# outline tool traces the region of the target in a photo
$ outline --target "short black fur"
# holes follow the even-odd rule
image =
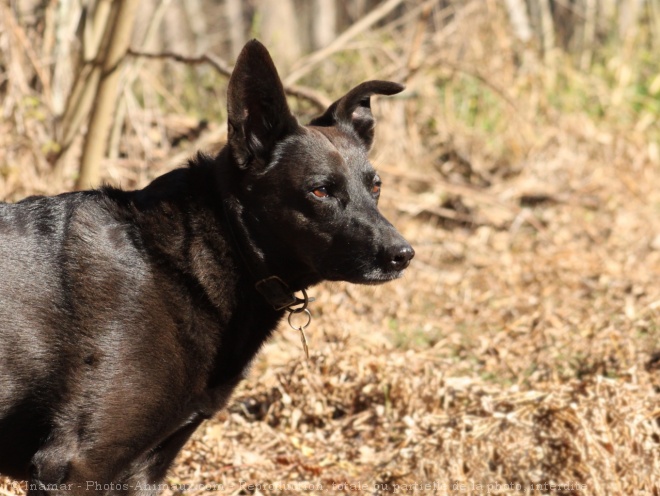
[[[277,72],[266,49],[256,41],[249,42],[239,57],[228,88],[229,141],[216,158],[200,155],[186,167],[165,174],[138,192],[111,188],[47,197],[32,197],[14,204],[0,204],[0,473],[29,481],[29,494],[129,494],[157,492],[142,487],[160,482],[180,449],[199,424],[223,407],[253,358],[284,314],[254,288],[262,277],[278,276],[292,293],[327,279],[375,285],[401,276],[415,252],[377,209],[380,180],[366,157],[374,135],[369,96],[395,93],[403,88],[395,83],[371,81],[356,88],[309,126],[300,126],[290,112]]]

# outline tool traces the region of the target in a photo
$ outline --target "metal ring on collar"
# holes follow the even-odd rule
[[[290,311],[288,318],[288,322],[291,328],[295,330],[299,330],[301,331],[307,328],[310,324],[312,319],[311,313],[307,308],[303,308],[297,311]],[[303,312],[307,315],[307,320],[304,324],[297,327],[293,325],[292,319],[292,315]]]

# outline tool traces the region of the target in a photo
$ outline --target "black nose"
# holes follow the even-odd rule
[[[405,243],[406,244],[395,245],[389,248],[386,254],[387,258],[387,262],[392,270],[400,271],[407,268],[415,254],[414,249],[409,244]]]

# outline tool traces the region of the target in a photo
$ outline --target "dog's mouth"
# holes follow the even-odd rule
[[[388,282],[402,277],[405,271],[406,270],[402,270],[394,272],[385,272],[377,270],[372,273],[368,273],[354,281],[350,281],[356,284],[371,285],[378,285],[383,284]]]
[[[342,281],[354,284],[367,285],[380,285],[400,278],[405,274],[405,269],[391,271],[393,270],[384,270],[381,268],[375,268],[371,270],[363,271],[337,272],[330,274],[326,274],[325,279],[329,280]]]

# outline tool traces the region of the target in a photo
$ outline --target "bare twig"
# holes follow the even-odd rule
[[[48,72],[43,70],[42,64],[39,61],[35,51],[23,28],[17,23],[15,18],[7,6],[0,4],[0,12],[2,12],[3,18],[6,19],[10,29],[13,31],[15,38],[20,44],[24,51],[42,85],[44,97],[44,103],[50,108],[52,104],[50,81],[50,76]]]
[[[120,96],[120,100],[117,107],[118,111],[115,117],[108,148],[108,156],[115,160],[119,155],[119,144],[128,106],[129,105],[122,105],[121,99],[131,92],[131,87],[141,71],[142,66],[146,61],[141,59],[134,64],[132,64],[126,72],[121,83]],[[171,4],[171,0],[160,0],[153,13],[150,19],[145,33],[141,43],[143,48],[151,46],[156,38],[164,16]]]
[[[319,63],[326,59],[330,55],[339,51],[352,39],[361,33],[367,30],[401,4],[404,0],[388,0],[376,8],[345,31],[339,36],[329,45],[309,55],[301,61],[298,68],[290,73],[284,80],[285,85],[289,85],[294,83],[307,74]]]
[[[294,85],[287,85],[284,87],[286,94],[287,94],[293,97],[308,101],[314,105],[318,109],[322,111],[326,109],[332,102],[330,99],[319,92],[306,86]]]
[[[432,11],[432,3],[427,2],[421,11],[415,24],[413,38],[408,55],[407,63],[407,67],[409,74],[415,71],[420,66],[422,57],[424,36],[426,33],[426,27]]]
[[[166,52],[150,53],[132,49],[129,48],[128,55],[135,57],[164,60],[168,59],[183,63],[192,65],[209,64],[219,73],[227,77],[231,76],[231,68],[225,61],[215,56],[208,54],[203,54],[196,57],[183,55],[172,52]]]
[[[422,174],[408,170],[404,170],[379,164],[378,168],[379,172],[383,172],[388,175],[405,180],[419,182],[431,185],[436,188],[439,188],[449,193],[469,197],[481,203],[496,205],[516,213],[520,211],[520,207],[510,202],[505,201],[491,193],[477,189],[471,186],[452,183],[434,174]]]
[[[203,54],[199,56],[187,56],[171,52],[149,53],[131,49],[128,54],[134,57],[139,57],[153,59],[167,59],[191,65],[208,64],[212,66],[217,72],[226,77],[231,77],[232,70],[228,63],[222,59],[212,54]],[[297,85],[287,84],[284,88],[287,95],[307,101],[320,110],[325,110],[332,103],[330,99],[318,92],[310,88]]]

